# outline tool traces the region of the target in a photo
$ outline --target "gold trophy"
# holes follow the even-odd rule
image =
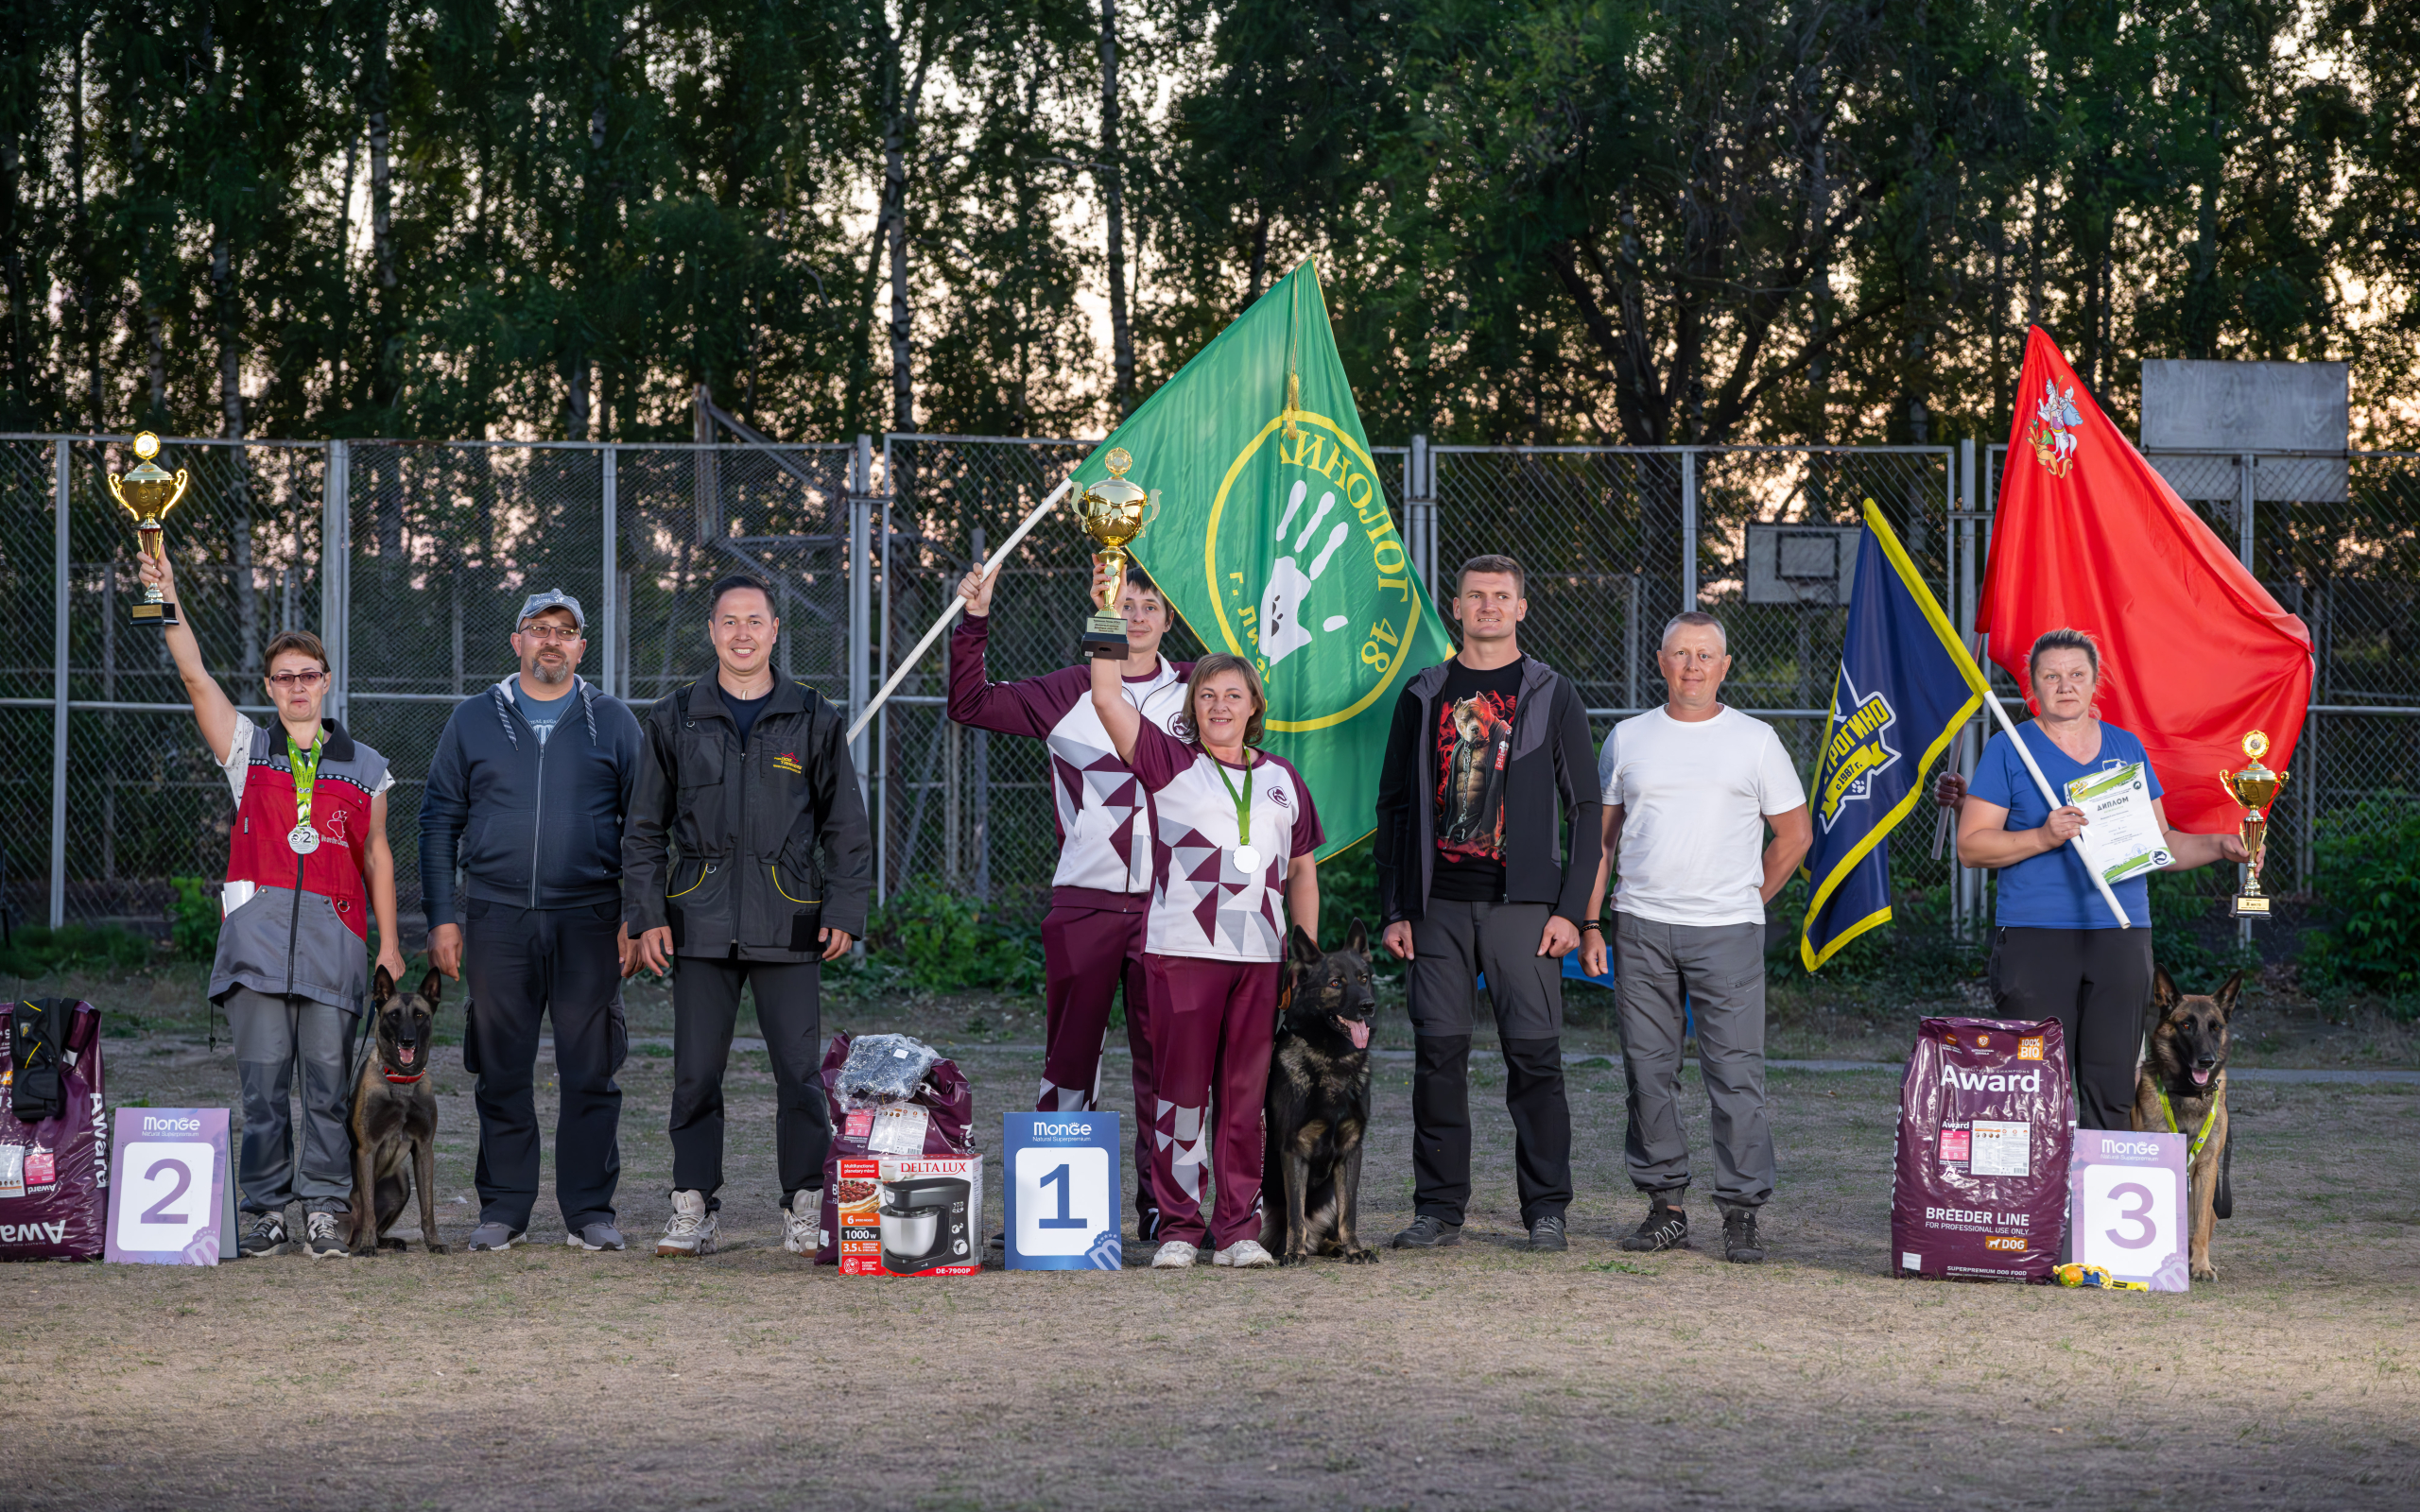
[[[132,444],[140,464],[128,473],[107,475],[112,496],[133,517],[140,551],[164,565],[164,553],[162,518],[182,500],[190,482],[187,471],[182,468],[172,476],[154,462],[161,444],[157,436],[147,431],[138,435]],[[140,600],[129,606],[130,618],[137,625],[164,627],[180,624],[174,609],[156,586],[147,586]]]
[[[2289,773],[2270,771],[2260,761],[2272,745],[2264,731],[2255,730],[2244,736],[2241,747],[2251,765],[2232,773],[2221,770],[2220,781],[2231,798],[2243,806],[2239,834],[2248,854],[2245,891],[2233,899],[2233,916],[2239,919],[2271,917],[2271,899],[2262,893],[2258,878],[2268,825],[2267,813]]]
[[[1130,654],[1126,621],[1116,608],[1130,558],[1127,548],[1157,513],[1160,497],[1123,477],[1133,460],[1123,448],[1113,448],[1103,459],[1111,476],[1083,489],[1075,501],[1075,507],[1085,533],[1097,543],[1108,576],[1104,598],[1089,620],[1080,641],[1080,653],[1090,660],[1125,660]]]

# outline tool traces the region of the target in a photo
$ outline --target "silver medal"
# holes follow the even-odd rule
[[[300,823],[291,830],[286,837],[290,850],[299,854],[310,854],[320,848],[321,836],[308,822]]]
[[[1232,851],[1234,863],[1239,872],[1247,876],[1256,876],[1261,870],[1262,859],[1256,848],[1250,845],[1240,845]]]

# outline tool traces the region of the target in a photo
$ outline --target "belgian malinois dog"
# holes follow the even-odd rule
[[[2131,1122],[2134,1131],[2187,1134],[2190,1139],[2188,1219],[2190,1276],[2197,1280],[2217,1280],[2208,1253],[2215,1218],[2220,1215],[2229,1125],[2225,1096],[2230,1019],[2240,989],[2242,972],[2230,976],[2214,994],[2181,994],[2164,969],[2155,971],[2152,1022],[2139,1074]]]
[[[407,1192],[417,1189],[423,1240],[429,1253],[445,1253],[436,1223],[433,1143],[437,1123],[437,1101],[427,1070],[441,987],[441,974],[431,969],[415,995],[400,995],[389,973],[379,968],[373,980],[372,1004],[376,1054],[366,1060],[355,1078],[351,1123],[354,1174],[347,1246],[355,1256],[370,1256],[379,1248],[406,1249],[404,1241],[386,1237],[403,1212]]]
[[[1365,923],[1355,919],[1342,950],[1325,954],[1299,925],[1290,929],[1280,987],[1278,1021],[1267,1093],[1262,1245],[1285,1264],[1302,1263],[1314,1255],[1340,1256],[1348,1263],[1375,1263],[1379,1255],[1357,1241],[1357,1193],[1371,1098],[1369,1044],[1374,998]]]

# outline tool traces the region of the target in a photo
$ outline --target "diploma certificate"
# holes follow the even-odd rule
[[[2164,843],[2165,837],[2154,813],[2145,765],[2137,762],[2074,780],[2067,786],[2068,801],[2086,815],[2087,859],[2111,885],[2168,866],[2174,858]]]

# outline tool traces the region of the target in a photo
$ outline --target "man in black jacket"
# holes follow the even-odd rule
[[[627,706],[576,676],[584,644],[584,616],[576,598],[555,591],[527,597],[511,640],[521,671],[458,706],[446,724],[427,778],[421,816],[421,866],[431,964],[451,977],[470,973],[470,1019],[463,1045],[481,1128],[476,1181],[483,1208],[468,1247],[497,1251],[522,1241],[536,1200],[541,1154],[532,1085],[541,1015],[551,1018],[561,1094],[557,1131],[557,1191],[569,1246],[594,1251],[624,1248],[615,1222],[621,1092],[614,1078],[628,1049],[619,988],[631,944],[620,925],[621,826],[639,767],[640,729]],[[458,860],[466,877],[460,897],[455,889]]]
[[[788,1251],[813,1253],[829,1127],[819,1080],[820,963],[839,957],[863,930],[871,876],[870,834],[840,714],[816,692],[773,672],[770,662],[779,627],[765,583],[736,575],[713,585],[709,629],[718,671],[657,701],[646,723],[640,779],[623,845],[624,911],[634,936],[632,968],[672,972],[674,1004],[673,1214],[656,1254],[695,1257],[716,1248],[725,1117],[721,1086],[743,983],[750,986],[776,1082],[777,1160]]]
[[[1578,947],[1602,844],[1584,705],[1568,679],[1517,649],[1517,626],[1526,614],[1525,574],[1510,557],[1479,556],[1463,564],[1452,606],[1463,634],[1458,657],[1417,675],[1399,695],[1384,757],[1374,843],[1386,948],[1409,963],[1409,1011],[1417,1040],[1413,1089],[1415,1221],[1392,1240],[1399,1249],[1457,1244],[1470,1191],[1467,1075],[1478,976],[1485,975],[1505,1062],[1522,1216],[1533,1250],[1564,1250],[1564,1213],[1571,1197],[1569,1118],[1561,1062],[1562,956]]]

